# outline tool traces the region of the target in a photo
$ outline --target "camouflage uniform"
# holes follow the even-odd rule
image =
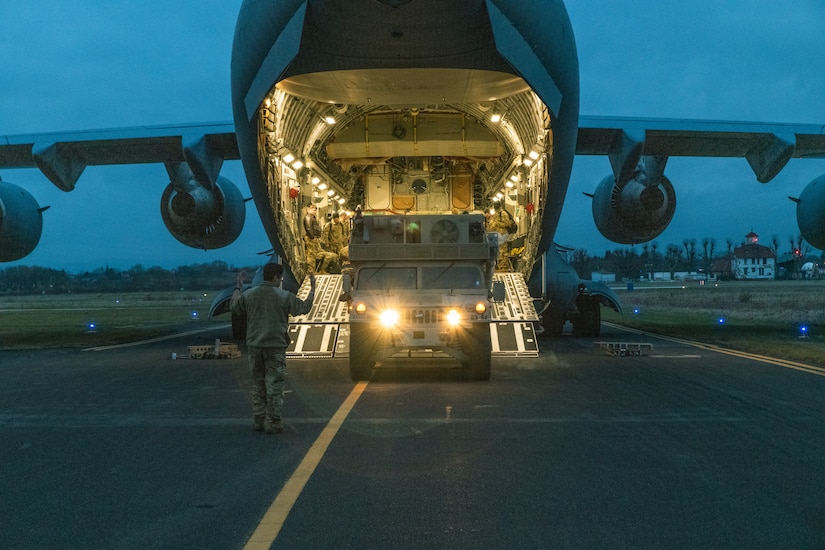
[[[321,228],[315,214],[316,208],[310,207],[303,221],[305,233],[304,236],[305,252],[307,264],[307,269],[309,273],[326,273],[331,262],[337,258],[337,255],[323,250],[320,243],[321,232]]]
[[[247,330],[248,364],[252,377],[252,394],[253,416],[257,430],[265,424],[269,432],[269,427],[280,423],[283,405],[284,380],[286,361],[286,350],[289,343],[288,330],[288,317],[308,313],[312,306],[314,295],[312,291],[305,301],[281,288],[273,282],[265,280],[259,284],[232,298],[230,307],[233,314],[247,316]]]
[[[322,248],[320,239],[316,238],[311,239],[305,236],[304,238],[308,267],[308,272],[313,273],[328,273],[330,265],[334,263],[338,258],[337,254],[327,251]]]
[[[348,261],[348,245],[350,241],[351,229],[350,221],[347,214],[342,212],[339,217],[343,232],[343,237],[342,246],[338,253],[342,262]]]
[[[515,232],[514,228],[515,223],[512,217],[507,210],[502,207],[487,218],[487,232],[495,232],[505,236]],[[510,247],[509,242],[504,241],[499,243],[499,254],[496,265],[496,270],[501,271],[512,271],[512,266],[509,259]]]
[[[325,242],[327,250],[341,256],[341,251],[345,248],[348,241],[344,224],[339,221],[339,218],[336,217],[329,223],[323,229],[324,238],[322,242]]]

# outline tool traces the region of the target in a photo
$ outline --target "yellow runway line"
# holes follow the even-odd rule
[[[649,334],[657,338],[691,346],[713,352],[748,359],[821,376],[825,376],[825,368],[795,361],[765,356],[742,351],[735,350],[715,345],[651,333],[647,333],[612,323],[603,323],[609,326],[620,329],[639,334]]]
[[[307,482],[321,460],[331,442],[367,386],[368,382],[359,382],[339,408],[314,443],[264,515],[258,526],[251,536],[244,548],[252,550],[269,549],[276,538],[288,515],[304,488]]]

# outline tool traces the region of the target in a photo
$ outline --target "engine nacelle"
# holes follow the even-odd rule
[[[636,172],[632,179],[622,186],[616,185],[613,175],[603,178],[593,195],[592,208],[594,220],[601,234],[613,242],[624,244],[633,244],[649,241],[661,234],[670,222],[675,211],[676,201],[675,192],[671,183],[664,175],[657,176],[654,181],[646,178],[643,172]]]
[[[39,242],[42,231],[42,212],[46,208],[41,208],[33,196],[24,189],[11,183],[0,181],[0,262],[8,262],[18,260],[32,252]]]
[[[175,238],[182,243],[193,248],[212,249],[224,247],[235,241],[240,234],[245,221],[245,203],[239,190],[230,180],[218,176],[214,192],[199,185],[191,185],[184,191],[175,189],[171,183],[164,191],[161,201],[161,214],[166,227]]]
[[[802,237],[810,244],[819,249],[825,250],[825,174],[815,179],[805,187],[799,198],[795,200],[797,204],[797,221]]]

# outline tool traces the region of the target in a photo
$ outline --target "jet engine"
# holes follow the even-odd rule
[[[802,237],[810,244],[819,249],[825,249],[825,174],[811,181],[805,188],[798,199],[793,199],[797,204],[797,221]]]
[[[42,231],[42,212],[47,208],[41,208],[31,194],[19,186],[6,182],[0,181],[0,262],[8,262],[18,260],[26,256],[34,250],[40,239]]]
[[[625,244],[632,244],[649,241],[661,234],[670,222],[675,211],[676,201],[675,192],[669,179],[662,174],[650,178],[643,169],[637,169],[629,181],[619,186],[612,175],[608,176],[601,181],[592,197],[592,209],[594,220],[601,234],[613,242]]]
[[[165,189],[161,199],[161,213],[166,227],[175,238],[182,243],[193,248],[212,249],[224,247],[235,241],[240,234],[245,220],[245,207],[244,200],[239,190],[230,180],[219,176],[212,190],[198,184],[194,179],[190,179],[185,186],[171,183]]]

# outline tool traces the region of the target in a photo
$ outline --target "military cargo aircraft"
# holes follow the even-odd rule
[[[594,117],[579,114],[579,71],[573,30],[562,0],[285,0],[275,1],[245,0],[238,15],[231,62],[233,121],[62,133],[6,136],[0,147],[0,168],[37,167],[58,188],[71,192],[87,165],[163,162],[170,180],[160,199],[163,222],[176,239],[192,248],[223,248],[238,237],[245,220],[245,201],[235,185],[219,174],[224,160],[241,159],[254,203],[275,256],[285,264],[287,280],[295,288],[310,270],[301,221],[307,206],[314,203],[322,214],[359,207],[370,215],[442,214],[445,222],[421,235],[439,246],[452,243],[451,217],[468,212],[507,212],[515,224],[506,236],[509,270],[522,276],[546,330],[557,335],[567,319],[583,334],[598,334],[601,304],[621,309],[615,294],[604,285],[582,279],[557,252],[554,241],[575,155],[606,155],[613,169],[592,192],[592,214],[599,231],[614,243],[633,244],[652,240],[666,228],[676,209],[676,189],[664,172],[671,156],[743,157],[759,182],[770,181],[793,158],[824,158],[823,125]],[[39,243],[44,209],[26,189],[4,180],[0,184],[0,261],[13,261],[28,255]],[[825,175],[812,181],[796,200],[800,232],[811,245],[825,249]]]

